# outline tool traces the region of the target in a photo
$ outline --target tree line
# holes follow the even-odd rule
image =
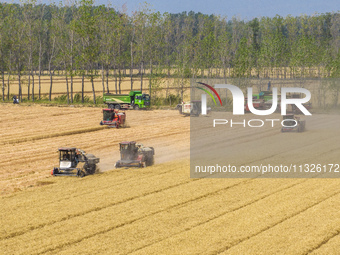
[[[150,88],[157,85],[157,78],[175,77],[183,97],[183,92],[187,78],[232,77],[284,78],[305,77],[340,77],[340,12],[320,14],[282,17],[278,15],[272,18],[267,17],[255,18],[249,21],[233,17],[229,20],[225,17],[192,12],[175,14],[155,12],[151,10],[148,4],[143,5],[136,11],[129,15],[124,11],[119,11],[109,6],[95,6],[93,0],[70,1],[67,5],[58,4],[37,4],[36,0],[26,0],[20,4],[0,3],[0,66],[2,90],[2,100],[5,100],[7,87],[7,100],[10,95],[10,79],[15,76],[19,86],[18,96],[22,100],[22,75],[28,76],[27,85],[28,100],[41,99],[41,76],[47,72],[50,80],[49,99],[51,101],[53,86],[53,78],[58,70],[63,70],[67,93],[67,102],[73,102],[74,76],[80,76],[82,80],[82,100],[84,100],[84,82],[86,78],[91,82],[94,104],[96,100],[94,79],[101,76],[103,92],[110,92],[109,77],[115,77],[115,93],[121,93],[120,85],[123,77],[131,79],[131,89],[136,77],[140,77],[140,89],[143,90],[143,79],[149,78]],[[39,92],[35,95],[36,85]]]

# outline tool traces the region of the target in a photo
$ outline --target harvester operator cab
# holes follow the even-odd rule
[[[78,163],[78,159],[76,153],[76,148],[70,148],[62,147],[64,148],[59,148],[59,153],[60,169],[65,169],[74,168],[76,167]]]
[[[138,153],[138,148],[136,146],[136,142],[122,142],[121,144],[120,142],[120,147],[121,159],[124,160],[133,160],[136,156],[137,151]]]
[[[62,160],[65,161],[70,161],[71,160],[71,156],[68,151],[63,151],[62,156]]]
[[[114,109],[103,109],[103,120],[106,121],[112,121],[115,117],[115,113]]]

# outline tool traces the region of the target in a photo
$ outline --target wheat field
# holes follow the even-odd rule
[[[339,254],[340,218],[340,179],[262,179],[258,178],[226,179],[190,179],[190,118],[179,115],[177,111],[167,110],[141,111],[127,111],[127,119],[130,129],[111,129],[99,126],[101,112],[99,108],[83,107],[53,107],[0,104],[1,149],[0,166],[1,195],[0,200],[0,254]],[[315,115],[307,123],[307,131],[300,134],[284,134],[287,138],[278,149],[274,144],[282,135],[276,128],[268,132],[259,132],[252,139],[248,139],[247,130],[235,130],[228,143],[234,150],[235,155],[241,155],[242,146],[238,146],[237,141],[257,149],[258,144],[265,143],[267,147],[252,156],[259,161],[265,162],[264,156],[271,152],[270,157],[274,161],[284,157],[294,157],[299,160],[311,162],[313,157],[318,158],[324,163],[339,158],[340,144],[329,142],[339,140],[339,124],[338,115]],[[49,174],[53,167],[58,165],[57,149],[62,146],[74,146],[100,157],[100,173],[83,178],[53,177]],[[144,169],[114,169],[113,164],[119,159],[118,142],[134,140],[155,148],[155,165]],[[290,141],[298,138],[305,142],[292,151],[288,151]],[[239,165],[244,163],[243,158],[234,156],[233,163]],[[303,156],[306,150],[313,152]]]

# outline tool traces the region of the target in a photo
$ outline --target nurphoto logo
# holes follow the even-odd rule
[[[305,107],[303,104],[308,102],[311,98],[311,94],[310,91],[304,88],[298,88],[295,87],[291,88],[281,88],[281,115],[286,115],[287,109],[287,105],[290,104],[294,105],[305,115],[312,115]],[[233,101],[233,115],[244,115],[245,113],[244,109],[245,101],[244,95],[241,89],[234,85],[226,84],[217,84],[213,87],[218,88],[223,88],[228,89],[232,93]],[[272,105],[270,109],[262,110],[255,109],[253,105],[252,92],[252,88],[248,86],[247,91],[247,104],[249,109],[253,114],[262,116],[269,115],[275,112],[277,108],[278,102],[278,93],[277,88],[273,88]],[[207,103],[206,94],[202,94],[201,97],[202,104],[201,105],[201,109],[202,115],[207,115]],[[303,98],[287,98],[287,93],[301,93],[307,95]],[[222,106],[221,100],[215,89],[210,86],[209,87],[217,96]],[[199,83],[206,86],[208,84]]]
[[[241,89],[235,85],[225,84],[217,84],[213,87],[205,83],[197,82],[200,84],[210,89],[217,97],[222,107],[222,101],[219,95],[215,89],[226,89],[231,92],[233,100],[233,115],[245,115],[245,106],[247,106],[247,110],[255,115],[262,116],[267,116],[272,114],[276,111],[278,106],[281,111],[281,115],[283,116],[287,115],[287,105],[291,105],[300,110],[305,115],[312,115],[303,104],[307,103],[311,99],[311,95],[310,91],[304,88],[291,87],[285,88],[281,88],[281,95],[279,103],[278,90],[275,86],[272,90],[272,103],[270,109],[255,109],[253,102],[253,91],[251,87],[247,87],[247,96],[246,100]],[[274,127],[274,122],[280,122],[280,119],[267,119],[263,120],[259,119],[251,119],[247,121],[237,122],[232,120],[222,119],[213,119],[213,128],[217,125],[225,125],[230,123],[230,127],[237,125],[247,126],[253,128],[263,127],[267,123],[271,123],[271,127]],[[281,122],[281,127],[296,127],[298,124],[294,118],[284,118]],[[206,94],[201,94],[201,111],[202,115],[207,115],[207,98]],[[297,93],[304,94],[306,97],[293,98],[289,98],[286,96],[292,93]],[[197,87],[210,95],[216,106],[217,104],[212,93],[205,89]]]

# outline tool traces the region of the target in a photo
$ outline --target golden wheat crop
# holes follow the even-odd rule
[[[146,254],[193,254],[197,253],[254,254],[268,253],[275,254],[300,254],[317,249],[326,240],[335,238],[339,230],[339,201],[338,180],[293,179],[289,180],[281,179],[262,180],[258,179],[188,179],[188,160],[161,164],[144,169],[121,169],[80,179],[66,178],[52,178],[49,185],[2,198],[0,247],[4,253],[27,254],[85,254],[125,254],[129,253]],[[328,245],[327,250],[334,249],[337,243]]]

